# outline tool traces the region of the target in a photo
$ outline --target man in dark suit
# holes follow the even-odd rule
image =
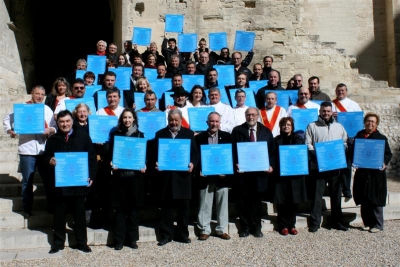
[[[228,196],[229,176],[221,175],[204,176],[201,171],[201,162],[196,169],[196,177],[198,181],[200,190],[199,192],[200,200],[197,225],[200,231],[199,240],[207,240],[211,232],[210,222],[211,222],[213,199],[215,191],[216,199],[217,223],[216,231],[216,235],[222,239],[229,240],[230,236],[225,231],[225,229],[228,225],[228,221],[229,217],[228,212]],[[219,130],[220,126],[220,114],[216,112],[211,112],[208,116],[207,121],[208,127],[207,131],[200,133],[195,137],[196,143],[200,152],[200,145],[215,144],[231,144],[231,135],[227,132]]]
[[[189,207],[191,196],[191,173],[198,162],[199,158],[199,153],[195,141],[194,132],[186,128],[182,127],[182,112],[178,109],[169,110],[168,117],[168,126],[158,131],[155,136],[155,141],[158,146],[160,139],[189,139],[191,143],[190,150],[190,161],[187,171],[159,171],[160,185],[160,197],[162,202],[161,211],[161,223],[160,228],[161,238],[157,246],[162,246],[174,240],[183,243],[190,243],[188,227],[189,215]],[[174,209],[177,209],[177,227],[175,237],[174,236]],[[156,158],[158,159],[159,147],[157,149],[157,154]],[[156,162],[156,169],[158,169],[158,162]]]
[[[274,143],[273,136],[270,130],[258,122],[259,114],[259,110],[254,107],[250,107],[245,111],[246,122],[232,129],[232,142],[233,146],[234,160],[236,163],[237,171],[236,188],[239,199],[238,202],[238,209],[241,227],[241,232],[239,233],[239,237],[247,237],[250,233],[254,236],[259,238],[263,237],[261,230],[261,206],[262,202],[261,194],[267,190],[268,175],[272,173],[275,163]],[[256,172],[241,172],[238,162],[238,158],[237,143],[244,142],[261,142],[266,140],[268,147],[268,153],[270,166],[268,170]]]

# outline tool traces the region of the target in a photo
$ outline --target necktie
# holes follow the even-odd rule
[[[255,142],[254,131],[254,129],[252,128],[250,128],[250,140],[251,142]]]
[[[68,142],[69,135],[67,133],[65,136],[65,141]]]

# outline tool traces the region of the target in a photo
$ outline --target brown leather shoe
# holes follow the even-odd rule
[[[231,237],[226,233],[222,233],[224,234],[217,235],[218,237],[224,240],[229,240]]]
[[[198,238],[198,240],[204,241],[208,239],[209,237],[209,235],[205,234],[200,234]]]

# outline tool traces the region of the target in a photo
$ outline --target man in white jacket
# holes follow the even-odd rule
[[[210,103],[210,106],[215,108],[215,111],[219,113],[221,116],[221,130],[224,131],[231,133],[232,129],[236,125],[234,124],[235,120],[233,109],[229,105],[225,104],[220,101],[221,96],[220,91],[218,88],[210,88],[208,94],[209,99]]]

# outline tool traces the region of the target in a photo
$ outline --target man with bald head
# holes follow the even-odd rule
[[[265,100],[265,93],[268,89],[268,91],[275,90],[283,90],[285,89],[280,86],[280,76],[278,72],[274,70],[273,70],[269,73],[268,84],[268,85],[261,88],[257,91],[256,98],[257,106],[260,110],[263,106],[264,108]]]
[[[310,100],[311,95],[309,89],[310,88],[301,87],[303,88],[298,89],[298,101],[294,104],[288,107],[287,116],[292,117],[292,110],[295,109],[316,109],[316,116],[320,115],[319,114],[319,111],[318,111],[320,107],[319,105],[311,101]]]

